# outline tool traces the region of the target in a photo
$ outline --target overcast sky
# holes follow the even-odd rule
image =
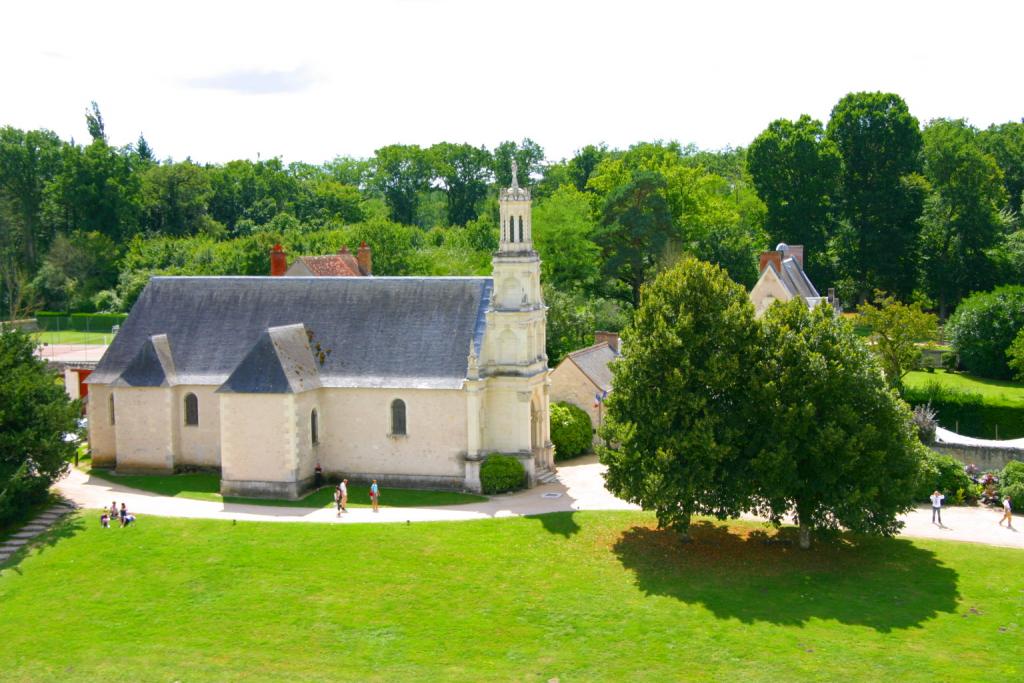
[[[900,93],[921,122],[937,117],[964,117],[979,128],[1024,117],[1024,1],[819,1],[615,2],[505,2],[442,0],[366,0],[362,2],[106,2],[20,2],[3,8],[0,47],[0,125],[51,129],[64,138],[88,142],[83,111],[93,99],[99,103],[112,144],[132,143],[142,131],[159,157],[214,162],[261,156],[318,163],[338,155],[367,156],[383,144],[465,142],[492,148],[503,140],[530,137],[545,147],[549,160],[565,157],[589,142],[622,147],[641,140],[666,139],[708,148],[747,145],[772,119],[808,113],[824,121],[837,100],[849,91],[878,90]]]

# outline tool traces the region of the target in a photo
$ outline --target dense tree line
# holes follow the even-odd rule
[[[748,287],[757,279],[757,253],[780,241],[805,244],[810,275],[821,288],[835,285],[846,302],[868,301],[878,289],[947,314],[966,294],[1006,282],[1020,282],[1024,273],[1024,237],[1019,218],[1024,179],[1024,124],[1011,122],[980,131],[959,120],[936,120],[922,127],[897,95],[857,92],[840,100],[826,125],[807,116],[772,122],[748,149],[701,150],[671,142],[643,142],[624,150],[589,144],[569,159],[547,162],[542,148],[530,139],[503,142],[491,149],[460,143],[384,146],[368,159],[341,157],[318,165],[274,159],[213,164],[161,159],[143,136],[124,148],[110,145],[98,106],[85,112],[89,142],[63,141],[50,131],[0,128],[0,302],[7,317],[37,309],[128,310],[150,274],[264,274],[269,246],[280,241],[292,255],[327,252],[365,239],[374,249],[375,271],[382,274],[485,274],[497,239],[497,188],[511,184],[512,160],[517,162],[520,184],[533,188],[535,241],[541,256],[550,311],[549,354],[553,360],[589,341],[594,327],[621,328],[631,317],[644,283],[688,253],[721,265],[735,281]]]
[[[818,283],[834,283],[844,300],[855,304],[868,300],[879,289],[906,301],[917,299],[944,317],[969,293],[1024,279],[1024,234],[1020,218],[1024,156],[1024,123],[1006,123],[979,130],[962,120],[937,119],[922,127],[898,95],[886,93],[851,93],[834,106],[827,126],[805,115],[795,121],[775,120],[749,147],[749,166],[756,188],[767,206],[766,229],[772,240],[806,244],[809,275]]]

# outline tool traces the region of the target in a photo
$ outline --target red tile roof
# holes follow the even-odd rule
[[[302,262],[314,276],[360,276],[357,262],[350,254],[346,254],[350,259],[345,259],[343,255],[334,254],[321,256],[301,256],[297,260]]]

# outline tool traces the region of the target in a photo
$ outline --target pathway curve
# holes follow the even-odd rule
[[[86,474],[75,469],[55,487],[61,494],[81,507],[95,509],[109,507],[112,501],[124,502],[132,513],[143,515],[251,521],[343,523],[394,523],[436,521],[456,521],[540,514],[552,512],[591,510],[639,510],[639,507],[616,498],[605,489],[602,474],[605,469],[593,455],[561,464],[557,470],[558,483],[545,484],[517,494],[494,496],[485,502],[454,506],[411,508],[382,508],[376,514],[369,508],[354,508],[337,518],[334,509],[267,506],[204,501],[164,496],[146,492]],[[976,542],[1024,549],[1024,534],[997,525],[1000,513],[982,508],[948,508],[943,510],[944,528],[930,524],[930,509],[925,506],[902,516],[905,525],[902,535],[906,536]],[[386,500],[387,487],[382,490],[382,499]],[[1024,518],[1019,518],[1019,524],[1024,525]]]
[[[0,566],[35,538],[45,532],[57,521],[62,517],[75,509],[73,505],[66,503],[59,503],[52,506],[29,522],[0,545]]]

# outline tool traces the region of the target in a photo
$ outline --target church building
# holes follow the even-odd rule
[[[383,484],[480,491],[480,463],[493,452],[515,456],[524,464],[530,486],[553,467],[548,414],[549,389],[545,337],[546,310],[540,284],[540,260],[532,244],[530,190],[514,184],[500,192],[501,237],[490,277],[379,277],[375,276],[153,277],[90,378],[89,434],[93,463],[127,473],[168,473],[188,466],[219,468],[224,495],[298,498],[311,487],[318,462],[325,472],[356,480],[379,479]]]

